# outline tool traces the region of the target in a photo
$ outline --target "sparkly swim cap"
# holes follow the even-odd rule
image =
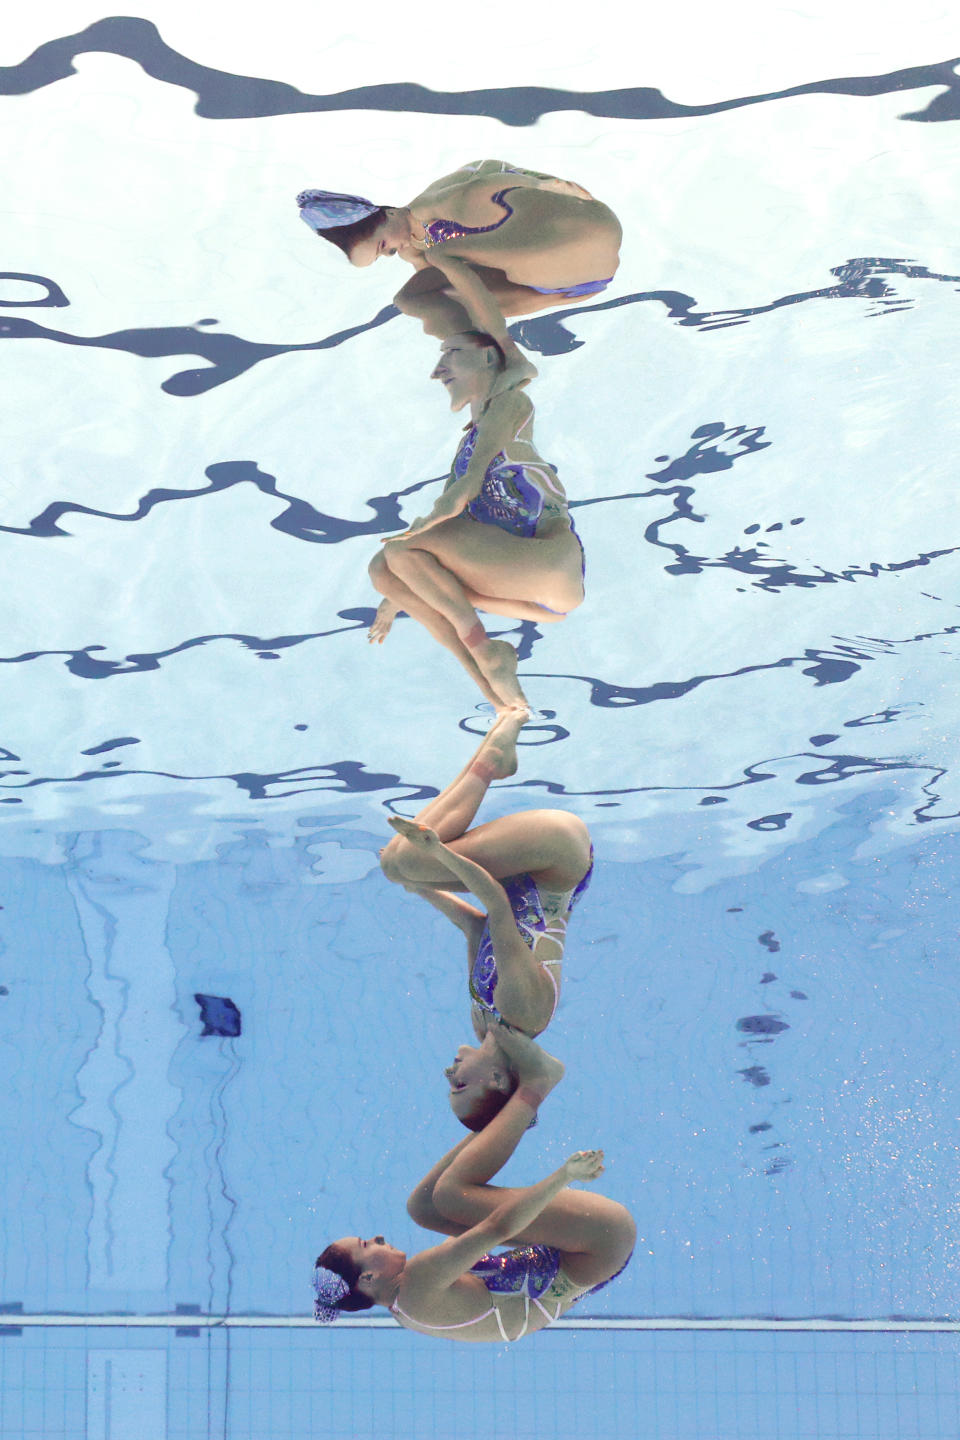
[[[328,1324],[336,1320],[340,1312],[335,1303],[349,1293],[350,1287],[338,1273],[317,1264],[314,1273],[313,1283],[315,1291],[314,1319],[320,1323]]]
[[[382,208],[361,197],[311,189],[298,194],[297,201],[302,219],[315,231],[349,225],[365,218]]]

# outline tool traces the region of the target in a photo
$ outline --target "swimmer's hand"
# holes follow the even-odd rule
[[[428,262],[424,257],[422,242],[418,245],[412,244],[397,247],[395,252],[398,257],[411,264],[417,269],[426,269]]]
[[[406,530],[395,535],[385,537],[382,543],[386,544],[415,537],[440,524],[461,514],[469,500],[469,493],[461,482],[439,498],[429,514],[413,520]]]
[[[399,611],[399,607],[389,600],[385,598],[378,607],[374,621],[368,630],[367,637],[370,643],[382,644],[390,630],[393,622]]]
[[[412,531],[418,531],[422,528],[426,527],[431,517],[419,517],[413,521],[406,529],[395,534],[382,537],[381,543],[385,545],[391,543],[401,540],[406,539]]]
[[[449,518],[445,515],[431,514],[424,517],[419,517],[411,522],[407,529],[394,535],[388,536],[383,539],[383,544],[393,543],[418,535],[431,528],[443,519]]]
[[[590,1181],[598,1177],[604,1170],[603,1160],[604,1156],[603,1150],[588,1150],[577,1152],[566,1161],[563,1167],[568,1180]]]

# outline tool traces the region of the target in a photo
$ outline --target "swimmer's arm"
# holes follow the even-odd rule
[[[523,1011],[539,997],[539,986],[535,962],[517,926],[507,893],[503,886],[481,866],[464,858],[441,844],[437,847],[436,856],[476,897],[486,909],[486,917],[498,970],[497,996],[502,995],[511,1014]],[[504,1010],[497,999],[498,1009]]]
[[[413,883],[405,883],[404,888],[424,899],[449,919],[469,940],[473,940],[478,928],[482,931],[485,920],[484,913],[448,890],[426,886],[419,886]]]
[[[482,866],[465,858],[436,839],[429,847],[430,856],[450,871],[477,899],[484,908],[491,926],[491,935],[494,921],[505,915],[509,916],[512,924],[512,910],[504,887]]]
[[[516,390],[509,390],[492,398],[479,424],[474,450],[465,473],[461,478],[447,485],[427,516],[415,521],[401,534],[384,540],[385,544],[406,540],[462,513],[470,502],[480,493],[487,468],[496,455],[514,438],[533,410],[528,398]]]
[[[462,513],[470,502],[479,494],[487,465],[497,452],[484,452],[478,464],[476,449],[464,477],[447,485],[438,497],[428,515],[413,522],[406,531],[397,536],[388,538],[384,543],[406,540]]]
[[[479,424],[473,453],[463,476],[445,488],[425,521],[417,523],[408,533],[415,533],[460,514],[479,493],[489,464],[517,434],[534,409],[525,395],[514,389],[492,397]]]
[[[497,981],[493,996],[494,1004],[507,1024],[525,1030],[543,1003],[544,987],[552,989],[540,966],[519,932],[511,910],[509,917],[503,917],[499,924],[489,920],[491,940],[497,972]]]
[[[446,241],[431,248],[425,255],[428,262],[443,273],[466,310],[474,328],[490,334],[505,348],[514,344],[508,333],[506,320],[491,292],[468,262],[454,254],[450,248],[454,241]]]
[[[402,1305],[415,1308],[417,1297],[428,1299],[431,1294],[450,1288],[493,1246],[505,1243],[532,1223],[545,1207],[568,1184],[568,1172],[565,1164],[544,1180],[519,1192],[519,1196],[499,1205],[483,1220],[462,1235],[419,1253],[406,1263],[402,1285]],[[455,1160],[438,1179],[436,1188],[448,1187],[457,1167]]]
[[[412,266],[416,270],[421,270],[428,267],[428,263],[422,252],[411,246],[402,246],[397,249],[397,255]]]
[[[495,379],[492,395],[530,382],[538,375],[537,369],[525,356],[510,336],[505,318],[496,301],[471,264],[450,250],[460,242],[450,240],[434,246],[427,254],[427,261],[445,275],[454,293],[466,310],[474,327],[493,336],[501,347],[506,361],[505,369]],[[489,240],[493,235],[463,237],[470,240]],[[496,258],[490,263],[496,266]]]
[[[404,1268],[399,1299],[402,1307],[417,1312],[418,1302],[427,1301],[438,1292],[447,1290],[469,1271],[471,1267],[501,1240],[501,1225],[492,1223],[492,1215],[459,1236],[451,1238],[408,1259]],[[439,1183],[444,1183],[441,1175]]]
[[[478,423],[474,452],[464,476],[464,481],[470,480],[474,469],[480,470],[480,480],[492,459],[518,438],[518,433],[528,422],[534,413],[534,407],[526,394],[515,389],[492,396]]]
[[[494,992],[494,1004],[506,1023],[525,1029],[530,1023],[531,1010],[535,1015],[538,1001],[542,1004],[543,986],[549,983],[518,929],[512,910],[508,906],[506,912],[488,916],[490,935],[497,971],[497,982]]]

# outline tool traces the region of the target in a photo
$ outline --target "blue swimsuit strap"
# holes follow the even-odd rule
[[[497,229],[513,215],[513,207],[502,198],[512,190],[523,187],[511,186],[499,191],[490,197],[492,201],[502,206],[506,213],[497,221],[489,225],[473,227],[448,219],[438,218],[425,224],[424,229],[428,246],[466,235],[488,233]],[[439,232],[434,234],[435,227],[440,227]]]

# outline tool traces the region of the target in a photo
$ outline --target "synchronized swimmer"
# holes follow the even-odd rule
[[[539,1035],[551,1021],[559,1001],[567,926],[573,908],[588,889],[593,869],[593,849],[585,822],[568,811],[552,809],[513,813],[470,828],[492,780],[506,778],[517,771],[516,739],[527,716],[513,711],[503,715],[456,778],[411,821],[395,818],[390,823],[399,832],[381,853],[381,867],[387,878],[431,903],[466,936],[471,1020],[479,1046],[461,1045],[446,1072],[453,1114],[471,1130],[483,1129],[516,1089],[519,1080],[499,1042],[502,1021],[528,1036]],[[483,908],[478,909],[453,892],[470,890]]]
[[[456,452],[448,481],[430,513],[385,542],[368,569],[373,585],[384,597],[369,635],[372,642],[382,643],[400,609],[419,621],[460,663],[495,708],[527,705],[517,678],[516,650],[507,642],[488,638],[477,611],[555,624],[581,603],[585,594],[583,550],[568,509],[565,491],[553,466],[542,458],[533,443],[533,407],[525,392],[491,393],[503,363],[499,345],[488,335],[471,331],[447,338],[432,377],[446,387],[453,412],[470,405],[471,420]]]
[[[544,1098],[562,1078],[564,1067],[528,1038],[501,1026],[500,1044],[509,1052],[521,1084],[496,1117],[480,1132],[466,1138],[436,1164],[408,1198],[407,1213],[420,1225],[452,1238],[410,1257],[378,1235],[370,1239],[348,1235],[328,1246],[317,1259],[314,1275],[315,1318],[327,1324],[339,1315],[383,1304],[403,1327],[434,1338],[466,1342],[513,1342],[552,1323],[582,1296],[603,1288],[628,1265],[636,1237],[636,1225],[624,1206],[605,1197],[569,1189],[571,1180],[592,1181],[604,1170],[602,1150],[579,1151],[549,1176],[530,1187],[502,1188],[489,1183],[514,1152]],[[513,1245],[503,1253],[491,1253],[491,1247]]]
[[[579,1151],[539,1184],[507,1190],[489,1183],[512,1155],[565,1068],[533,1040],[552,1020],[559,998],[568,919],[592,879],[593,849],[585,823],[567,810],[531,810],[473,824],[491,782],[517,772],[517,735],[530,716],[513,645],[487,635],[477,611],[541,623],[560,621],[584,600],[584,554],[557,471],[535,448],[533,407],[524,389],[538,373],[510,336],[505,319],[600,294],[617,271],[621,230],[614,213],[577,184],[500,162],[482,160],[437,181],[404,207],[379,206],[359,197],[309,189],[297,196],[302,219],[359,267],[396,254],[417,270],[394,301],[443,344],[431,378],[445,385],[453,412],[471,409],[447,482],[430,512],[384,542],[368,571],[382,599],[367,638],[380,645],[403,610],[453,654],[498,714],[493,726],[463,770],[411,820],[393,816],[395,835],[380,854],[385,878],[426,899],[466,937],[471,1018],[478,1046],[461,1045],[446,1073],[451,1110],[471,1132],[430,1170],[408,1199],[408,1215],[420,1226],[450,1238],[410,1258],[383,1238],[345,1237],[327,1246],[315,1264],[315,1318],[323,1322],[382,1303],[403,1327],[434,1338],[498,1343],[536,1332],[621,1273],[631,1256],[637,1228],[623,1204],[569,1189],[571,1180],[592,1181],[603,1171],[603,1151]],[[469,890],[481,909],[460,897]]]
[[[473,161],[430,185],[404,207],[381,206],[361,197],[308,188],[297,197],[302,218],[316,233],[340,248],[354,266],[369,266],[384,256],[399,256],[418,271],[393,298],[401,312],[420,319],[427,333],[442,338],[469,328],[460,287],[467,284],[475,296],[482,291],[502,316],[526,315],[601,293],[617,272],[622,231],[614,212],[578,184],[495,160]],[[526,372],[521,354],[511,342],[506,346],[507,383],[512,384]]]

